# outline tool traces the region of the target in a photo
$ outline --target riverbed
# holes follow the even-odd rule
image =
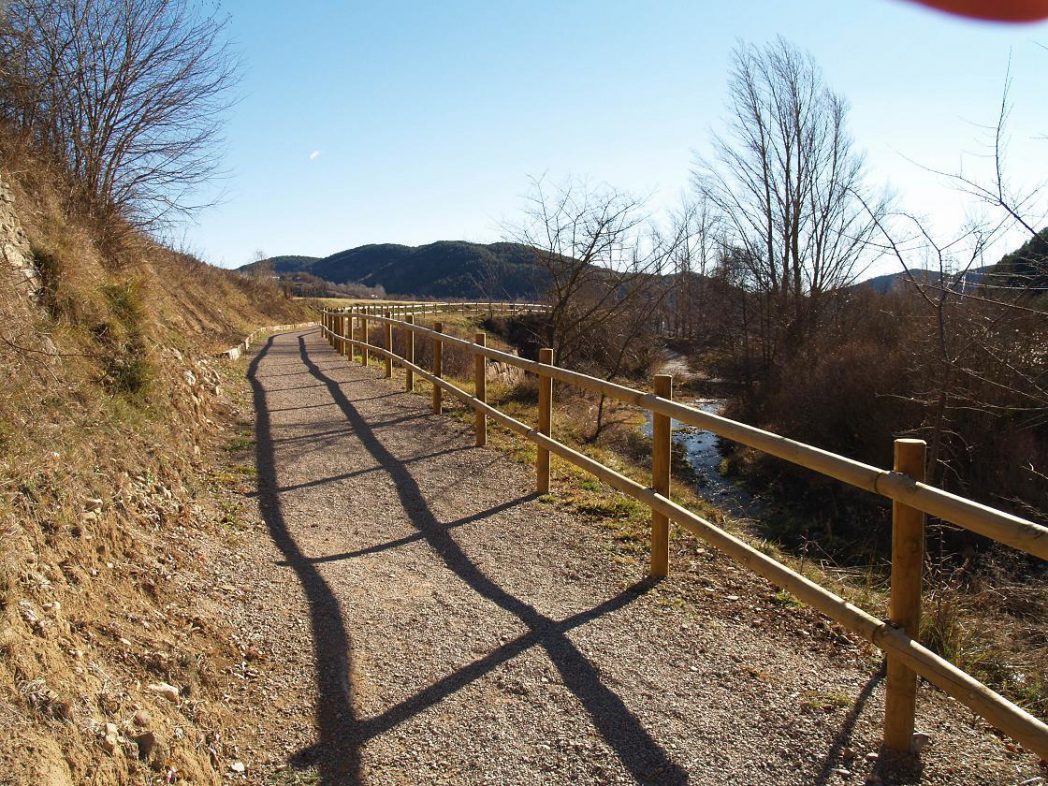
[[[674,419],[672,423],[672,441],[682,447],[689,465],[694,472],[696,489],[700,495],[733,518],[758,518],[763,507],[760,499],[743,488],[741,484],[724,475],[721,470],[723,458],[720,448],[721,439],[711,432],[682,423]],[[722,399],[701,398],[689,401],[685,400],[679,402],[711,414],[720,414],[726,402]],[[642,430],[643,434],[650,439],[652,432],[651,412]]]

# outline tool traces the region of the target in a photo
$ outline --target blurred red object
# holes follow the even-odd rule
[[[953,14],[986,20],[1009,22],[1028,22],[1048,19],[1048,0],[911,0],[922,5]]]

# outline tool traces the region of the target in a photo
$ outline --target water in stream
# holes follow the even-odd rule
[[[760,500],[722,473],[720,469],[722,458],[718,437],[710,432],[672,420],[672,438],[674,443],[682,447],[688,462],[695,474],[698,494],[734,518],[754,518],[758,516],[762,506]],[[681,402],[711,414],[719,414],[725,402],[721,399],[698,399],[688,402]],[[650,439],[652,433],[651,412],[647,422],[642,428],[644,435]]]

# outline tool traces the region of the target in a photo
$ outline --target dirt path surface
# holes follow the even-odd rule
[[[919,727],[932,736],[920,762],[899,764],[877,753],[883,688],[877,658],[808,611],[792,611],[772,602],[773,590],[689,541],[673,558],[694,568],[655,585],[644,580],[644,565],[612,559],[612,533],[531,496],[532,472],[492,450],[473,448],[472,430],[452,418],[428,415],[428,398],[402,393],[402,383],[340,358],[314,331],[274,336],[251,361],[260,520],[235,554],[215,555],[216,568],[242,598],[232,605],[248,657],[240,690],[229,701],[243,709],[242,754],[248,781],[271,784],[815,784],[908,782],[982,784],[1019,783],[1039,774],[1032,757],[1009,751],[986,727],[925,687]]]

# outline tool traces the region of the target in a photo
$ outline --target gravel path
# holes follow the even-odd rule
[[[402,393],[402,383],[340,358],[314,331],[277,335],[261,348],[248,368],[254,398],[260,523],[248,533],[238,553],[215,555],[216,564],[245,595],[229,605],[249,658],[240,692],[229,697],[245,718],[237,733],[249,780],[260,783],[387,784],[739,784],[1018,783],[1039,774],[1032,757],[1009,751],[986,727],[928,688],[921,690],[921,727],[933,738],[918,764],[877,755],[883,683],[877,658],[808,611],[790,611],[772,602],[772,588],[689,541],[673,559],[691,566],[657,585],[644,580],[644,566],[614,559],[614,533],[532,497],[532,472],[492,450],[472,448],[472,430],[456,420],[428,415],[428,398]]]

